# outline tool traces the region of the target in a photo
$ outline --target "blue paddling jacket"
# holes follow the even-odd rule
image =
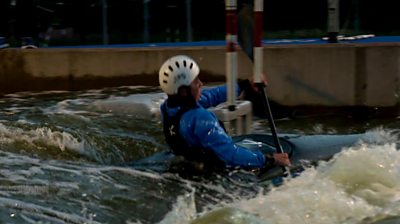
[[[162,118],[164,129],[164,133],[167,141],[174,154],[183,156],[187,159],[202,162],[206,162],[226,168],[243,168],[248,169],[261,168],[265,166],[265,158],[262,152],[257,150],[251,150],[235,145],[231,138],[226,132],[224,128],[220,123],[215,114],[207,110],[206,108],[212,107],[224,102],[227,100],[227,90],[226,85],[212,88],[203,89],[199,101],[193,106],[189,108],[182,106],[171,107],[168,102],[168,98],[161,106]],[[240,94],[240,86],[237,93]]]

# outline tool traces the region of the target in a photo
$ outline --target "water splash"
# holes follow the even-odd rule
[[[173,207],[171,211],[167,213],[163,220],[159,223],[162,224],[183,224],[188,223],[188,222],[196,217],[195,191],[192,187],[193,190],[187,194],[178,196],[177,200]]]
[[[391,143],[395,144],[398,146],[400,143],[400,130],[398,129],[387,129],[381,126],[367,131],[363,139],[364,142],[372,144],[377,144],[381,145]]]
[[[292,179],[287,179],[282,186],[273,188],[265,194],[261,194],[249,200],[240,200],[234,203],[223,206],[193,221],[193,223],[207,223],[211,220],[220,223],[327,223],[358,223],[364,220],[378,220],[383,217],[400,216],[400,153],[396,148],[395,144],[362,144],[344,150],[328,162],[320,162],[318,166],[306,169],[299,177]],[[381,131],[372,131],[376,134]]]
[[[0,123],[0,143],[10,143],[18,141],[22,141],[28,144],[35,145],[43,144],[49,146],[54,146],[63,151],[67,149],[74,151],[81,154],[85,154],[85,142],[78,139],[66,132],[62,131],[54,131],[47,127],[40,127],[35,129],[29,130],[21,129],[21,128],[5,126],[4,124]]]

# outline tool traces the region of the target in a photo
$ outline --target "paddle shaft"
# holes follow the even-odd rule
[[[276,149],[278,153],[284,153],[280,143],[277,133],[272,114],[266,91],[266,87],[263,82],[263,49],[262,45],[263,15],[263,0],[254,0],[254,4],[253,11],[250,7],[250,5],[245,5],[239,13],[238,20],[239,29],[238,36],[239,44],[245,53],[253,63],[253,81],[255,84],[262,99],[264,108],[267,114],[267,118],[270,125],[271,132],[273,137]]]
[[[254,7],[253,11],[249,5],[245,4],[238,14],[238,41],[241,48],[253,63],[253,70],[254,72],[253,81],[258,89],[258,91],[262,99],[264,107],[267,113],[267,117],[271,130],[277,153],[284,153],[284,152],[279,140],[276,129],[271,110],[266,91],[266,87],[264,83],[262,78],[263,74],[263,57],[262,36],[263,24],[262,26],[263,14],[263,0],[254,0]],[[284,175],[290,174],[289,168],[285,166],[281,166]]]
[[[263,75],[263,51],[262,42],[263,20],[263,0],[254,0],[254,33],[253,50],[253,54],[247,56],[253,56],[251,58],[253,62],[254,67],[253,72],[254,70],[254,81],[263,100],[264,107],[267,113],[267,117],[273,137],[276,149],[278,153],[284,153],[280,143],[277,133],[269,102],[268,99],[265,85],[264,85],[262,77]]]
[[[276,147],[277,153],[284,153],[284,152],[280,143],[280,141],[278,137],[274,121],[272,114],[271,109],[267,95],[266,88],[264,84],[262,83],[255,83],[256,88],[257,87],[260,94],[263,99],[263,105],[266,111],[267,115],[267,119],[270,125],[271,132],[273,137],[274,143]]]

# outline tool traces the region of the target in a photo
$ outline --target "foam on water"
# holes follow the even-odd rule
[[[159,223],[162,224],[183,224],[188,223],[193,219],[196,217],[196,208],[195,201],[194,196],[195,198],[194,189],[193,191],[184,195],[178,196],[177,201],[174,205],[172,209],[169,213],[167,213],[163,220]]]
[[[364,142],[378,144],[389,144],[387,143],[399,144],[400,142],[400,134],[398,129],[395,130],[393,129],[388,130],[381,127],[379,127],[374,129],[367,132],[366,133],[364,138]]]
[[[82,141],[68,133],[64,131],[59,131],[53,130],[47,127],[43,127],[37,128],[30,130],[21,129],[21,128],[5,126],[4,124],[0,123],[0,143],[12,143],[18,141],[22,141],[28,144],[34,145],[43,144],[50,146],[54,146],[63,151],[68,149],[81,154],[85,154],[85,141]]]
[[[157,117],[160,113],[159,109],[160,105],[166,98],[166,94],[162,93],[152,93],[148,94],[135,94],[127,96],[112,96],[106,99],[97,100],[90,105],[96,110],[103,111],[116,114],[134,114],[141,117]]]
[[[190,220],[190,215],[175,221],[179,223],[279,223],[285,224],[290,223],[359,223],[366,220],[370,222],[393,216],[400,216],[400,152],[396,150],[397,136],[394,132],[377,129],[367,133],[370,138],[366,138],[369,143],[363,143],[353,147],[347,148],[333,157],[330,161],[320,161],[317,167],[308,168],[297,177],[292,179],[286,179],[282,186],[274,187],[265,193],[261,193],[254,198],[238,200],[234,203],[222,204],[204,214],[196,214],[199,218],[188,221],[181,220]],[[188,209],[191,202],[179,199],[175,207]],[[186,211],[181,216],[194,213]],[[170,213],[176,213],[180,209],[175,209]],[[162,223],[173,223],[164,221],[172,216],[167,217]]]
[[[101,222],[120,223],[124,220],[131,219],[150,219],[147,214],[157,214],[159,207],[166,209],[169,204],[170,188],[174,187],[178,195],[187,190],[174,180],[165,179],[159,174],[140,171],[127,167],[109,166],[59,160],[43,160],[13,153],[0,151],[0,182],[0,214],[1,220],[7,223],[94,223]],[[136,215],[137,211],[144,213]]]
[[[37,223],[37,220],[32,219],[27,217],[26,215],[30,215],[35,214],[36,218],[44,219],[49,220],[55,223],[100,223],[90,219],[92,218],[87,219],[77,215],[62,212],[49,208],[23,201],[0,197],[0,207],[6,207],[10,209],[10,218],[14,217],[18,213],[23,213],[18,215],[22,216],[27,223]]]
[[[256,214],[260,219],[276,223],[357,223],[366,218],[376,216],[386,210],[399,199],[400,195],[400,179],[399,166],[392,166],[400,161],[400,154],[393,145],[374,146],[368,145],[362,145],[357,147],[346,150],[339,154],[332,160],[326,163],[321,163],[316,169],[311,168],[302,173],[300,177],[288,181],[284,186],[277,188],[265,195],[261,195],[251,200],[238,202],[234,207]]]

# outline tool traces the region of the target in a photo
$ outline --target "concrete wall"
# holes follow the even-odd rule
[[[300,105],[349,106],[359,105],[368,106],[395,106],[398,102],[400,63],[399,44],[372,44],[368,45],[336,44],[331,45],[292,46],[280,47],[271,47],[265,50],[265,60],[266,70],[269,75],[271,97],[277,101],[289,105]]]
[[[264,64],[269,83],[268,89],[271,99],[283,105],[290,106],[308,105],[325,106],[373,106],[388,107],[397,106],[398,102],[400,69],[400,43],[387,43],[385,44],[355,44],[291,45],[269,46],[264,48]],[[57,49],[0,49],[0,92],[6,93],[19,91],[64,90],[71,90],[128,85],[158,85],[158,69],[165,59],[175,54],[187,54],[197,60],[201,68],[202,78],[208,81],[225,81],[225,47],[215,47],[148,48]],[[248,77],[252,74],[252,62],[239,50],[239,77],[243,78]]]

